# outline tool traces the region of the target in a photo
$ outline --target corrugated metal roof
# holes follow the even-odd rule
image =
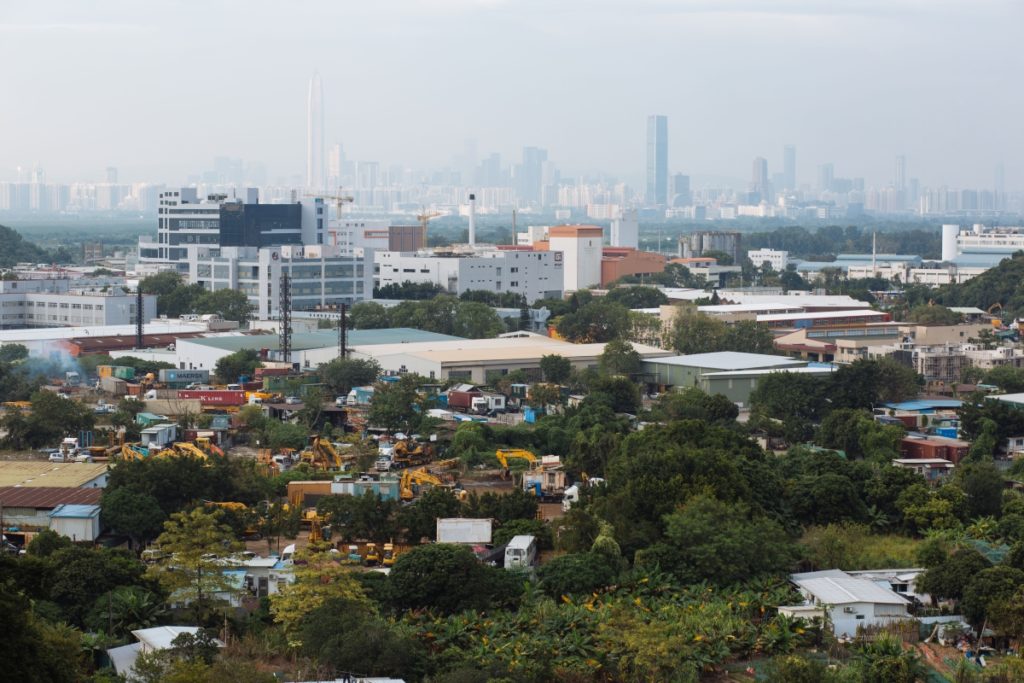
[[[83,519],[89,519],[96,517],[100,514],[100,507],[96,505],[66,504],[62,504],[53,510],[49,515],[52,518]]]
[[[674,356],[662,358],[645,359],[647,363],[652,363],[726,371],[806,365],[806,361],[783,356],[727,351]]]
[[[844,576],[826,576],[793,581],[801,588],[814,597],[817,602],[830,605],[838,605],[854,603],[894,604],[900,605],[907,604],[907,600],[893,591],[882,587],[870,580],[851,577],[844,572]]]
[[[19,487],[9,486],[0,488],[0,503],[5,507],[55,508],[64,504],[95,504],[99,502],[102,492],[100,488],[57,487]]]
[[[80,487],[103,475],[107,470],[107,465],[103,463],[51,463],[47,461],[0,461],[0,486],[41,487]]]
[[[383,329],[351,330],[348,334],[348,346],[394,344],[440,341],[462,341],[460,337],[408,328],[389,328]],[[229,334],[190,339],[186,342],[224,350],[236,351],[242,349],[261,349],[278,350],[280,341],[278,334],[246,334],[234,333]],[[337,332],[333,330],[293,334],[291,347],[295,350],[304,350],[337,346]]]

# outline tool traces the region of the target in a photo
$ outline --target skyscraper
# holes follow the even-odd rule
[[[520,200],[528,204],[540,204],[542,196],[543,177],[543,170],[544,164],[547,160],[547,150],[535,147],[524,147],[522,151],[522,163],[517,170],[517,188]]]
[[[668,179],[668,146],[667,117],[663,115],[650,115],[647,120],[647,185],[646,200],[649,205],[667,205]]]
[[[318,73],[314,73],[309,85],[307,105],[307,153],[306,184],[308,188],[320,190],[324,188],[325,174],[324,131],[324,113],[323,96],[321,80]]]
[[[784,165],[783,174],[785,190],[796,190],[796,149],[795,145],[789,144],[784,146]]]
[[[900,192],[904,192],[907,188],[907,166],[906,157],[902,155],[896,156],[895,165],[895,189]]]
[[[762,157],[756,157],[753,161],[752,169],[751,190],[758,195],[757,200],[771,201],[770,181],[768,175],[768,164],[766,159]]]
[[[831,163],[820,164],[818,168],[818,190],[821,192],[831,191],[833,186],[834,176],[834,165]]]

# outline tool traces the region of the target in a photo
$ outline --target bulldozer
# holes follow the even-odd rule
[[[433,458],[433,449],[429,444],[425,444],[408,440],[395,442],[392,455],[392,460],[395,465],[406,467],[413,467],[426,464]]]

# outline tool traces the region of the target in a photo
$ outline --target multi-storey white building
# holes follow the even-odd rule
[[[69,289],[70,280],[33,280],[29,281],[0,281],[0,327],[11,329],[31,327],[59,327],[123,325],[134,324],[137,319],[137,299],[135,293],[129,293],[120,287],[113,287],[107,292],[86,293]],[[143,320],[147,321],[156,317],[156,295],[143,295]]]
[[[437,253],[427,251],[407,252],[379,251],[375,253],[375,279],[378,286],[408,282],[436,284],[457,295],[469,290],[484,290],[499,293],[511,293],[523,296],[531,303],[541,298],[560,297],[563,290],[563,266],[561,253],[515,249],[481,248],[462,252]]]
[[[256,318],[267,319],[279,316],[281,273],[289,273],[293,311],[317,311],[334,310],[342,304],[351,305],[373,295],[373,251],[344,252],[341,248],[329,245],[285,245],[277,247],[224,247],[199,251],[189,266],[189,282],[201,284],[209,290],[232,289],[245,293],[253,306]]]
[[[756,267],[760,268],[764,262],[768,262],[773,270],[778,273],[785,271],[788,265],[788,251],[763,248],[756,250],[747,250],[747,257]]]
[[[562,225],[548,228],[548,247],[551,252],[561,252],[563,260],[564,290],[568,292],[601,285],[601,265],[603,254],[603,229],[597,226],[581,225]]]

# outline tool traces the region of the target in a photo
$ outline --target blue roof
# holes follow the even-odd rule
[[[964,401],[953,398],[938,398],[934,400],[907,400],[897,403],[882,403],[887,408],[896,411],[923,411],[943,409],[956,409],[963,405]]]
[[[49,517],[54,518],[89,519],[98,516],[101,508],[97,505],[73,504],[61,504],[49,513]]]
[[[922,261],[921,255],[897,254],[867,254],[837,254],[836,261],[849,261],[870,263],[874,260],[876,262],[903,262],[918,263]]]

